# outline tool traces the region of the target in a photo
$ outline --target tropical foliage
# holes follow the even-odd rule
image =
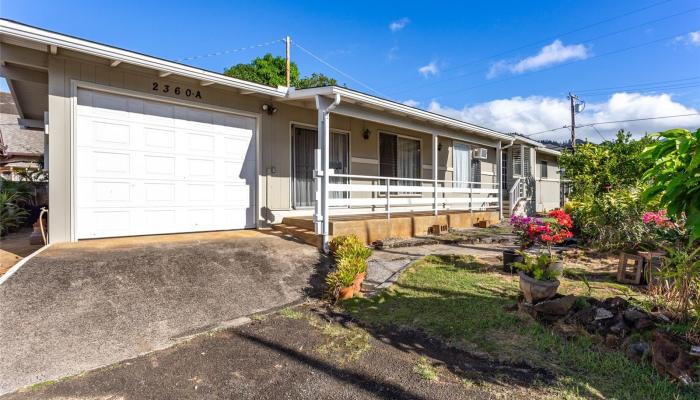
[[[529,276],[535,279],[543,281],[552,281],[558,278],[561,274],[561,269],[551,268],[551,264],[557,262],[557,256],[546,253],[540,253],[536,255],[530,255],[523,252],[523,261],[513,263],[513,266],[517,269],[522,271]]]
[[[685,218],[690,242],[700,238],[700,145],[700,128],[693,133],[684,129],[674,129],[653,135],[654,140],[644,150],[641,157],[643,161],[653,164],[644,174],[643,179],[651,182],[651,186],[645,189],[642,199],[648,202],[657,200],[661,207],[665,207],[669,215],[677,219]]]
[[[337,293],[341,288],[351,286],[354,280],[357,275],[366,272],[367,268],[367,259],[371,256],[372,251],[354,235],[334,237],[329,244],[330,249],[336,264],[336,268],[326,276],[325,280],[329,293],[332,297],[336,297]]]
[[[286,86],[286,59],[282,57],[272,55],[268,53],[265,56],[256,58],[249,63],[240,63],[224,70],[225,75],[257,83],[274,87],[281,86]],[[336,85],[337,81],[320,73],[314,73],[307,77],[300,78],[299,68],[296,63],[290,61],[290,77],[291,85],[296,88],[309,88],[323,86]]]

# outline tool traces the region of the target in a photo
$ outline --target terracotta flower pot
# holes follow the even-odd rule
[[[361,286],[366,276],[366,272],[361,272],[355,276],[353,283],[353,289],[355,293],[359,293],[361,290]]]
[[[560,284],[559,280],[549,281],[540,281],[526,275],[523,271],[519,271],[519,284],[521,291],[522,291],[526,301],[531,304],[534,304],[541,301],[549,299],[555,296]]]
[[[338,298],[340,300],[344,300],[352,298],[354,294],[354,288],[351,284],[351,286],[345,287],[339,289]]]

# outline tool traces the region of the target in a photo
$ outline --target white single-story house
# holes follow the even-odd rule
[[[559,152],[525,137],[504,133],[338,86],[297,90],[285,87],[268,87],[197,68],[7,20],[0,20],[0,71],[7,80],[22,120],[32,126],[44,126],[48,137],[49,203],[49,238],[52,243],[107,237],[255,228],[296,225],[297,231],[316,236],[321,244],[342,231],[333,221],[362,221],[366,241],[401,233],[418,234],[445,227],[467,227],[479,222],[495,223],[513,212],[549,210],[560,206]]]

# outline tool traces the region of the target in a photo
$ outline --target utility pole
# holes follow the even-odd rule
[[[585,108],[585,102],[581,101],[574,93],[569,92],[568,96],[567,96],[570,101],[571,125],[571,140],[572,152],[575,152],[576,142],[576,133],[575,114],[582,112]]]
[[[569,93],[568,98],[570,101],[571,124],[571,140],[572,152],[575,152],[576,141],[575,124],[575,105],[574,101],[576,98],[576,96],[570,92]]]
[[[291,47],[291,38],[287,35],[285,40],[286,48],[286,85],[287,87],[291,87],[290,66],[291,61],[290,57]]]

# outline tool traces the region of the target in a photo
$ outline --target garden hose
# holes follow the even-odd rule
[[[41,211],[39,217],[40,228],[42,237],[45,246],[47,243],[47,236],[44,228],[44,224],[43,215],[48,212],[48,210],[45,206],[40,209]]]

